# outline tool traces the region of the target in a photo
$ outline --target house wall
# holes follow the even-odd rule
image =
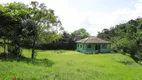
[[[86,43],[85,45],[86,49],[85,52],[88,53],[88,52],[91,53],[98,52],[98,50],[95,50],[95,48],[96,44],[91,44]],[[88,46],[90,45],[92,47],[89,48]]]
[[[105,44],[101,43],[77,43],[77,51],[83,52],[86,53],[95,53],[99,52],[103,53],[106,52],[110,52],[110,44],[106,44],[105,42]],[[100,50],[96,50],[96,45],[100,45]],[[81,46],[82,46],[82,47],[81,48]],[[89,47],[90,46],[92,47]]]
[[[77,43],[77,51],[82,52],[86,51],[85,50],[85,45],[82,43]]]
[[[109,43],[105,43],[103,44],[102,42],[101,47],[101,51],[102,53],[106,52],[110,52],[111,51],[110,46],[110,44]]]

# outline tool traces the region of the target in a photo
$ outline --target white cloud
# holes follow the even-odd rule
[[[95,24],[93,27],[92,25],[90,29],[90,27],[86,28],[92,35],[96,35],[98,30],[99,31],[100,31],[105,28],[109,28],[118,24],[127,22],[128,21],[131,19],[135,19],[139,17],[142,17],[142,3],[140,2],[139,2],[134,5],[135,9],[134,10],[128,9],[130,8],[125,8],[119,9],[113,12],[107,13],[98,13],[94,12],[90,13],[88,17],[89,17],[89,20],[88,20],[90,24]]]
[[[63,22],[64,26],[67,31],[71,31],[70,32],[83,27],[83,28],[87,29],[88,32],[92,35],[97,35],[97,32],[100,31],[105,28],[109,28],[118,24],[127,22],[128,20],[138,18],[136,17],[142,16],[142,4],[141,2],[137,2],[134,6],[135,8],[136,9],[132,10],[129,8],[125,8],[119,9],[113,12],[108,13],[97,12],[88,11],[84,12],[78,10],[74,8],[67,8],[66,11],[67,9],[66,13],[62,13],[65,14],[61,17],[63,17]]]
[[[132,5],[136,8],[132,10],[129,8],[125,8],[119,9],[113,12],[103,12],[87,11],[82,11],[79,9],[74,7],[68,6],[70,5],[74,5],[70,3],[70,0],[38,0],[36,1],[43,2],[47,5],[47,7],[51,8],[55,10],[55,14],[60,18],[63,24],[63,27],[69,32],[71,32],[75,30],[83,27],[84,28],[92,35],[97,35],[97,31],[100,31],[105,28],[110,28],[111,26],[115,26],[117,24],[121,23],[126,22],[131,19],[134,19],[140,16],[142,16],[142,0],[138,0],[138,2],[134,5]],[[30,2],[31,0],[0,0],[0,3],[8,2],[19,1],[26,3],[26,4]]]
[[[142,0],[137,0],[138,2],[142,2]]]

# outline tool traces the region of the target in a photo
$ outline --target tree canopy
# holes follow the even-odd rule
[[[85,38],[90,36],[90,35],[84,28],[80,28],[80,29],[74,31],[74,32],[71,34],[77,38],[78,37],[81,39]]]
[[[103,29],[101,33],[100,31],[98,34],[98,37],[108,40],[112,42],[112,50],[118,52],[126,53],[130,53],[131,57],[135,59],[135,60],[139,60],[142,59],[142,56],[141,58],[137,56],[139,55],[142,55],[142,36],[141,38],[142,34],[142,18],[136,18],[138,19],[128,21],[127,23],[117,25],[114,27],[109,28],[111,29]]]
[[[41,4],[35,1],[32,1],[30,5],[27,5],[22,3],[12,2],[14,3],[9,3],[1,5],[0,6],[0,27],[0,37],[3,41],[4,42],[0,42],[4,45],[4,53],[6,53],[6,46],[8,46],[7,50],[9,54],[10,53],[17,55],[15,56],[20,56],[21,54],[22,45],[26,45],[24,43],[25,41],[29,41],[31,45],[32,51],[32,56],[30,57],[34,58],[34,53],[35,53],[34,49],[36,44],[40,42],[41,43],[50,42],[55,40],[59,38],[59,36],[58,38],[60,32],[63,28],[62,27],[61,22],[58,18],[54,13],[54,10],[50,9],[47,8],[44,3],[41,3]]]

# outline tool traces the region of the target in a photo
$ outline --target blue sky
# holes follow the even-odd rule
[[[37,1],[46,4],[48,8],[51,8],[55,10],[55,14],[59,17],[62,22],[63,26],[67,32],[72,32],[77,29],[81,28],[85,28],[92,36],[96,36],[98,31],[100,31],[105,28],[109,28],[118,24],[126,22],[131,19],[134,19],[140,16],[142,16],[142,0],[35,0]],[[16,1],[25,3],[26,4],[30,3],[31,0],[0,0],[0,3],[4,3]]]
[[[105,12],[109,12],[117,10],[115,9],[126,8],[126,7],[129,8],[134,9],[134,5],[135,5],[137,1],[135,0],[71,0],[73,1],[69,1],[71,2],[71,6],[75,8],[77,8],[84,11],[88,11],[89,10],[94,11]]]

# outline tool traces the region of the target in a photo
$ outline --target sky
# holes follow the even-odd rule
[[[99,30],[100,31],[101,31],[106,28],[109,29],[109,28],[121,23],[125,23],[131,19],[135,19],[139,17],[142,17],[142,0],[35,0],[33,1],[37,1],[41,3],[45,3],[47,7],[55,10],[55,15],[58,16],[62,23],[64,28],[67,32],[73,32],[73,31],[81,28],[85,28],[91,35],[92,36],[96,36]],[[14,1],[21,2],[26,3],[24,4],[28,4],[33,0],[0,0],[0,3],[9,3]]]

